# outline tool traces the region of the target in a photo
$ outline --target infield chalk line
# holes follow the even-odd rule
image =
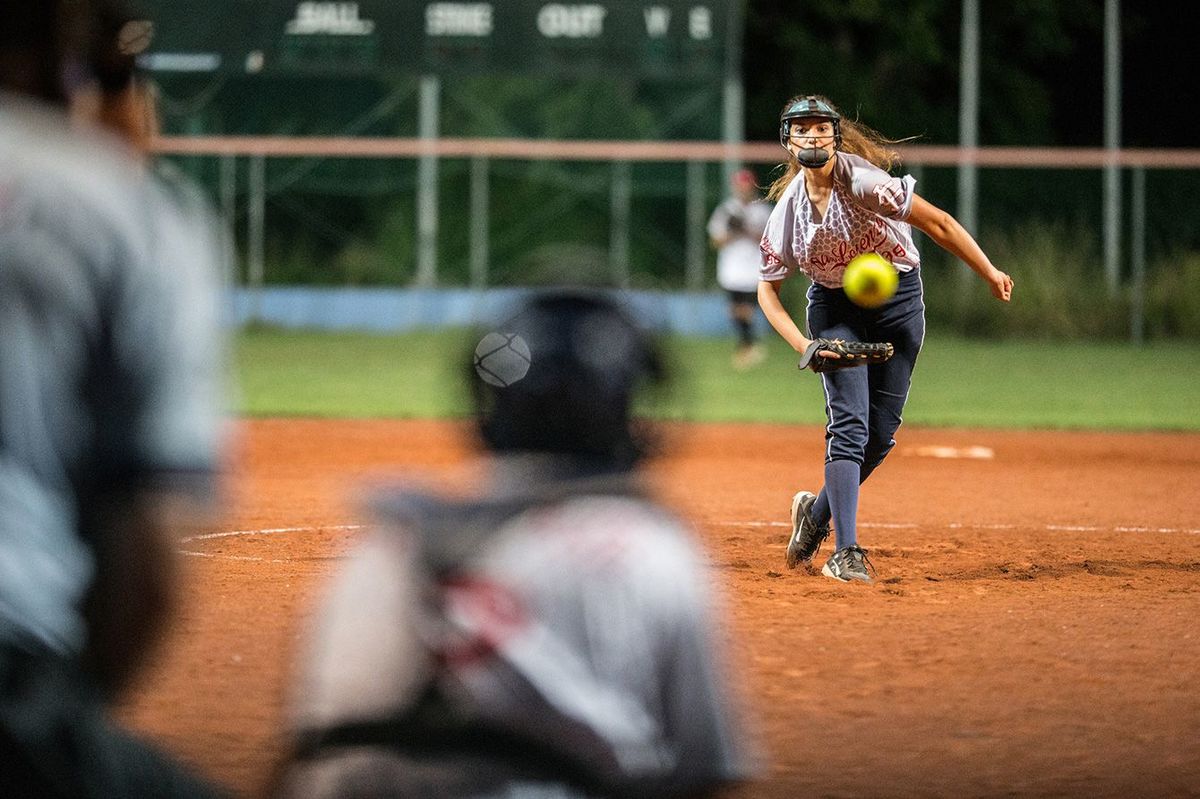
[[[226,537],[252,535],[263,535],[296,532],[304,532],[321,529],[344,530],[361,529],[364,525],[321,525],[317,526],[268,528],[249,530],[241,530],[218,532],[189,536],[180,539],[181,544],[192,541],[213,539]]]
[[[1041,528],[1050,531],[1164,533],[1200,535],[1200,529],[1186,528],[1120,526],[1107,527],[1078,525],[1064,525],[1048,524]],[[1020,525],[1006,524],[963,523],[950,523],[943,526],[947,529],[971,529],[1004,530],[1019,529]],[[778,521],[751,521],[747,522],[729,521],[709,522],[721,526],[750,527],[771,527],[790,528],[792,524]],[[857,527],[885,529],[913,529],[924,526],[913,523],[885,523],[859,522]]]
[[[324,530],[352,530],[363,529],[366,525],[348,524],[270,528],[224,531],[188,536],[180,539],[180,543],[241,536],[286,534]],[[1104,527],[1096,526],[1047,524],[1042,529],[1049,531],[1188,534],[1200,536],[1200,529],[1138,526],[1122,526]],[[187,556],[249,562],[283,563],[292,562],[292,559],[210,553],[181,549],[179,553]],[[790,528],[790,523],[775,521],[718,521],[707,523],[725,527]],[[1009,524],[963,523],[944,524],[944,529],[956,530],[965,529],[1003,530],[1018,529],[1019,525]],[[915,529],[923,525],[913,523],[859,522],[858,527],[882,529]]]
[[[366,525],[352,524],[350,525],[322,525],[310,526],[254,529],[215,532],[184,537],[179,540],[181,544],[190,542],[240,536],[269,535],[326,530],[353,530],[362,529]],[[254,556],[232,555],[217,553],[210,553],[181,549],[178,554],[187,556],[236,561],[278,563],[292,562],[291,558],[266,558]]]
[[[213,559],[236,561],[257,562],[282,563],[290,562],[290,559],[269,559],[253,556],[223,555],[225,554],[199,552],[190,550],[178,550],[179,554],[183,555]]]

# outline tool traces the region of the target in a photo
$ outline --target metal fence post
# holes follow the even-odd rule
[[[431,287],[437,283],[438,184],[438,157],[434,149],[439,134],[440,80],[437,76],[425,75],[420,82],[419,117],[418,123],[420,139],[425,148],[418,159],[417,205],[417,254],[416,285],[423,287]]]
[[[470,250],[470,272],[471,286],[476,289],[485,288],[488,283],[489,261],[489,211],[490,207],[489,160],[486,156],[476,156],[471,159],[470,178],[470,201],[471,213],[469,246]]]
[[[980,5],[979,0],[963,0],[962,7],[960,73],[959,145],[973,153],[978,146]],[[973,158],[961,160],[958,166],[957,181],[958,196],[957,219],[971,235],[978,236],[977,214],[978,200],[978,166]],[[974,273],[963,263],[959,269],[959,297],[966,298]]]
[[[728,6],[725,61],[722,94],[722,139],[725,151],[722,167],[722,186],[728,186],[734,173],[743,166],[739,151],[745,140],[745,91],[741,63],[745,12],[742,2],[732,2]]]
[[[631,163],[626,160],[613,161],[612,174],[611,198],[610,265],[615,282],[621,288],[628,288],[630,284],[630,265],[629,254],[630,250],[631,182]]]
[[[249,177],[248,225],[247,282],[252,297],[251,320],[261,319],[262,303],[262,291],[265,281],[265,156],[257,154],[249,158]]]
[[[1109,156],[1103,175],[1104,223],[1104,261],[1106,282],[1110,296],[1115,296],[1120,283],[1121,242],[1120,238],[1121,216],[1121,200],[1120,169],[1117,159],[1121,138],[1120,55],[1120,0],[1105,0],[1104,136],[1105,145]]]
[[[704,286],[705,250],[706,233],[705,228],[705,176],[706,166],[703,161],[693,160],[687,162],[686,183],[686,211],[685,254],[685,285],[689,291],[699,291]]]
[[[1146,213],[1145,204],[1146,182],[1144,166],[1132,169],[1131,238],[1131,339],[1134,344],[1143,344],[1145,332],[1145,273],[1146,251]]]
[[[237,189],[236,162],[236,155],[228,153],[220,156],[219,165],[219,202],[223,256],[231,273],[222,277],[233,282],[236,273],[237,252],[236,247],[236,193]]]

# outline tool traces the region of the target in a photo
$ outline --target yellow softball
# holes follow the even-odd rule
[[[874,308],[881,306],[895,293],[898,283],[898,273],[891,263],[875,252],[867,252],[854,257],[848,264],[843,276],[843,289],[850,300],[861,307]]]

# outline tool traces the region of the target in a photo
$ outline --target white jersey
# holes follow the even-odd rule
[[[746,204],[736,197],[729,197],[715,209],[708,222],[707,231],[711,238],[732,237],[719,250],[717,262],[717,282],[723,289],[742,292],[756,292],[762,259],[758,244],[763,234],[772,211],[772,205],[759,199]]]
[[[907,218],[911,210],[915,181],[911,176],[894,177],[857,155],[839,152],[833,170],[833,189],[824,216],[819,217],[806,192],[803,171],[789,184],[772,214],[760,244],[762,256],[761,280],[780,281],[796,270],[803,272],[815,282],[830,288],[840,288],[845,268],[851,259],[865,252],[875,252],[891,262],[900,273],[919,268],[920,259]]]
[[[404,525],[421,501],[402,500],[392,512],[401,528],[383,529],[351,557],[321,615],[296,714],[300,730],[385,716],[404,710],[431,680],[490,728],[509,731],[576,762],[608,781],[643,780],[680,787],[713,785],[747,776],[743,736],[734,724],[716,657],[714,602],[705,562],[686,527],[642,496],[569,491],[561,500],[531,504],[496,526],[456,520],[452,505],[425,512],[425,523]],[[354,760],[314,766],[296,775],[297,796],[339,795],[339,768],[356,768]],[[440,785],[435,795],[450,797],[478,795],[452,784]],[[586,796],[564,787],[553,796]]]

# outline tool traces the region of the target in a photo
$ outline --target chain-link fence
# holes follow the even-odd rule
[[[709,214],[725,194],[728,161],[749,162],[764,186],[776,175],[772,145],[748,145],[732,150],[717,143],[450,139],[189,139],[164,139],[165,150],[194,150],[168,156],[210,188],[238,242],[239,280],[245,286],[472,287],[519,286],[563,276],[593,279],[632,289],[706,291],[715,289],[715,257],[703,230]],[[1122,337],[1200,336],[1200,221],[1183,212],[1197,175],[1186,153],[1131,153],[1121,170],[1119,271],[1115,287],[1105,278],[1102,157],[1090,151],[981,152],[1007,164],[996,167],[980,156],[977,239],[999,267],[1013,274],[1019,287],[1012,308],[993,307],[988,295],[960,263],[920,236],[931,321],[966,333]],[[957,205],[955,151],[928,147],[907,152],[906,170],[915,174],[921,196],[954,213]]]

